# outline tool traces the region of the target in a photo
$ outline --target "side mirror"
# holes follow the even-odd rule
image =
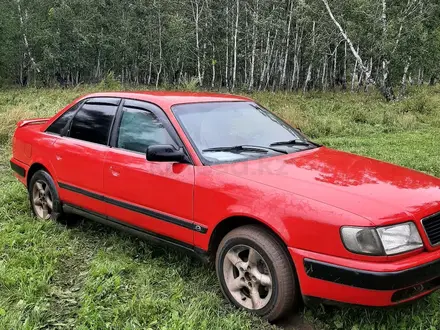
[[[182,148],[177,149],[172,145],[150,145],[147,149],[146,154],[146,158],[148,161],[161,162],[170,162],[189,163],[188,159]]]

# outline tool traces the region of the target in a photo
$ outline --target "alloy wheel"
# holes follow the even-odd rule
[[[266,262],[260,254],[253,248],[246,245],[238,245],[231,248],[226,254],[224,259],[223,270],[224,279],[227,287],[230,293],[233,297],[241,306],[250,310],[258,310],[264,308],[268,303],[272,295],[272,277]]]
[[[41,180],[37,180],[34,185],[32,191],[32,200],[34,209],[36,214],[38,218],[45,220],[50,220],[53,209],[53,201],[49,186],[45,181]]]

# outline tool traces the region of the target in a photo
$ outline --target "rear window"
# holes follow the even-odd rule
[[[70,131],[70,137],[73,138],[100,144],[107,145],[111,126],[117,109],[117,105],[99,104],[85,104],[77,113],[74,117]]]
[[[56,134],[61,134],[62,131],[70,121],[73,117],[79,106],[78,102],[65,112],[58,118],[47,128],[46,132],[48,132]]]

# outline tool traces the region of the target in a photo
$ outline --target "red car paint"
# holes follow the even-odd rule
[[[422,226],[421,219],[440,212],[440,179],[419,172],[371,159],[323,147],[291,154],[229,164],[204,166],[176,118],[171,110],[172,105],[188,103],[232,101],[250,101],[243,97],[217,94],[156,92],[124,93],[94,93],[76,100],[52,118],[20,121],[14,136],[12,166],[24,170],[25,176],[16,173],[16,177],[27,186],[27,174],[32,165],[39,164],[46,168],[57,184],[61,201],[116,219],[207,252],[211,247],[213,234],[218,225],[234,217],[238,221],[244,217],[261,223],[278,235],[288,249],[296,268],[302,295],[348,303],[377,306],[393,305],[392,297],[397,289],[369,289],[367,284],[347,285],[338,281],[313,277],[306,263],[311,260],[350,269],[374,273],[376,277],[408,271],[440,260],[440,246],[431,246]],[[147,162],[144,155],[65,137],[45,133],[46,128],[74,104],[90,97],[114,97],[151,102],[162,109],[177,132],[193,161],[193,165],[188,164]],[[423,241],[424,248],[394,256],[370,256],[355,254],[347,250],[341,241],[340,230],[341,226],[382,226],[414,220]],[[423,275],[421,283],[440,276],[438,268],[430,267]],[[60,186],[59,182],[87,191],[95,195],[91,197]],[[436,289],[435,285],[398,302],[410,300],[429,293]],[[140,214],[135,207],[143,207],[158,213],[159,217],[149,214]],[[130,204],[131,208],[121,207],[118,203]],[[175,220],[164,221],[165,216]],[[404,284],[398,289],[406,288]]]

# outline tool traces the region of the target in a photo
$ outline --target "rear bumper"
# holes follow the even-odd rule
[[[29,166],[21,162],[14,158],[11,158],[10,163],[11,169],[13,170],[16,177],[18,179],[24,184],[26,184],[26,175],[29,168]]]
[[[389,263],[379,263],[361,262],[319,254],[292,248],[288,248],[295,263],[303,296],[320,298],[320,299],[352,304],[371,306],[388,306],[409,301],[430,293],[440,287],[440,251],[425,253],[411,258],[410,262],[404,261]],[[418,259],[420,263],[415,264]]]
[[[11,169],[21,177],[25,177],[26,175],[26,170],[23,166],[19,165],[17,161],[10,160],[10,163]]]

